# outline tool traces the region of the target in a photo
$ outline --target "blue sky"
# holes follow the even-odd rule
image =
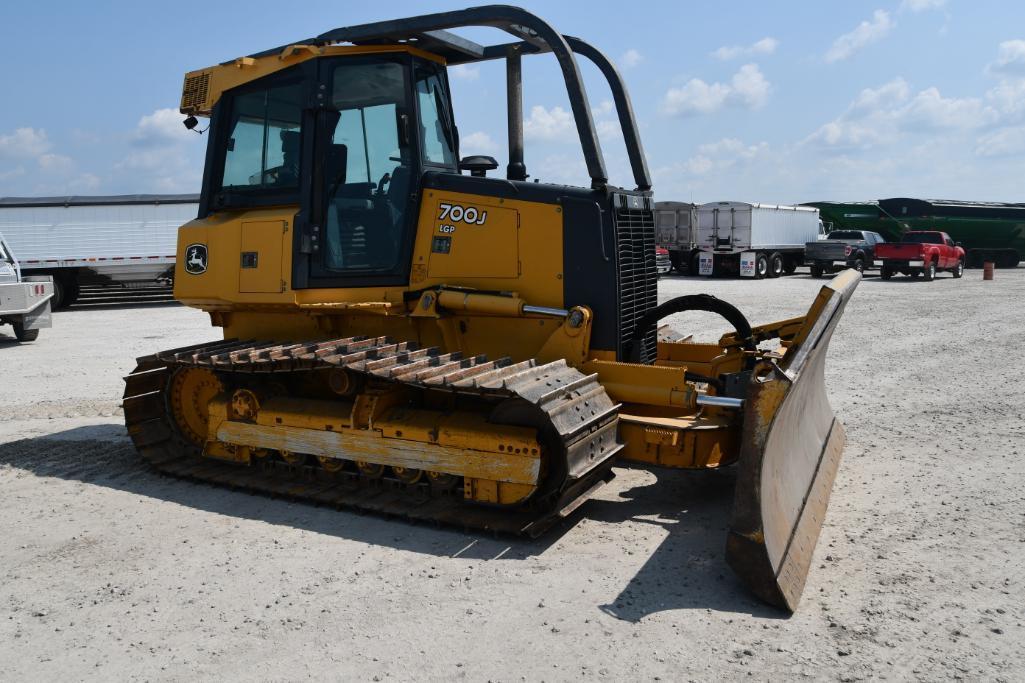
[[[658,199],[706,201],[725,199],[787,202],[909,196],[1021,201],[1025,153],[1025,3],[957,0],[893,0],[873,2],[589,2],[522,3],[565,33],[586,38],[618,63],[630,88]],[[70,2],[10,3],[0,26],[3,103],[0,112],[0,196],[198,191],[205,138],[185,130],[176,109],[184,72],[347,25],[469,6],[478,2],[364,3],[311,0],[295,4],[254,0],[246,3]],[[551,55],[524,59],[527,168],[533,178],[587,184],[562,82]],[[454,69],[452,79],[463,154],[492,153],[505,166],[504,71],[499,63]],[[631,178],[606,86],[590,64],[582,65],[613,181],[629,186]],[[499,32],[482,28],[468,34],[481,42],[505,40]]]

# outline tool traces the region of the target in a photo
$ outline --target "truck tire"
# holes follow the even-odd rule
[[[681,254],[676,251],[670,251],[670,259],[672,266],[672,270],[681,275],[683,271],[683,266]]]
[[[965,265],[964,259],[959,259],[958,263],[952,271],[953,276],[955,279],[963,276]]]
[[[784,268],[783,256],[780,253],[776,252],[769,257],[769,262],[768,277],[773,278],[778,278],[783,274]]]
[[[880,277],[884,280],[890,280],[893,274],[893,272],[889,267],[884,265],[880,269]]]
[[[63,281],[57,277],[53,277],[53,294],[51,300],[51,310],[57,310],[63,306],[65,299],[65,287]]]
[[[33,329],[29,330],[24,328],[24,323],[13,323],[14,332],[16,337],[19,342],[31,342],[36,340],[39,335],[39,329]]]
[[[860,273],[864,273],[865,267],[865,262],[863,258],[859,256],[860,257],[856,258],[852,266],[852,270],[853,269]]]
[[[765,278],[769,271],[769,260],[765,254],[759,254],[756,256],[755,273],[755,279],[761,279]]]
[[[934,260],[930,260],[927,265],[923,269],[923,279],[926,281],[933,281],[935,277],[936,273],[936,263]]]
[[[797,260],[791,257],[784,258],[784,265],[783,270],[784,274],[788,275],[792,275],[797,270],[798,264]]]
[[[811,274],[813,278],[821,278],[823,274],[823,267],[816,265],[812,265],[810,268]]]

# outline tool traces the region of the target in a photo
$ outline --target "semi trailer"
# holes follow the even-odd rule
[[[707,276],[718,275],[733,275],[760,278],[792,274],[804,260],[805,243],[816,240],[824,232],[818,209],[812,207],[726,201],[702,204],[697,211],[698,274]]]
[[[658,247],[667,250],[672,267],[678,273],[688,272],[692,274],[697,272],[697,263],[695,259],[698,251],[695,241],[697,220],[697,204],[687,202],[661,201],[654,204]]]
[[[130,288],[147,286],[160,282],[170,285],[173,274],[178,226],[196,216],[199,195],[122,195],[118,196],[20,197],[0,198],[0,228],[21,260],[21,268],[27,276],[52,276],[54,290],[52,304],[55,309],[74,303],[83,284],[99,284]]]

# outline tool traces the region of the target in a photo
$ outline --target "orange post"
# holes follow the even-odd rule
[[[983,280],[993,280],[994,274],[994,262],[990,261],[985,261],[983,269]]]

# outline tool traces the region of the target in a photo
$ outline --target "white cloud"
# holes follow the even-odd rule
[[[979,98],[945,98],[936,87],[929,87],[912,96],[908,83],[903,78],[896,78],[875,89],[867,88],[861,91],[843,114],[818,128],[805,142],[841,151],[870,148],[879,145],[895,143],[903,132],[918,133],[941,131],[977,129],[996,122],[999,117],[998,112]]]
[[[714,157],[726,157],[734,159],[750,159],[768,150],[768,143],[762,142],[752,145],[747,145],[735,138],[724,138],[716,142],[703,144],[698,147],[698,152],[703,155]]]
[[[933,9],[939,9],[945,6],[947,0],[902,0],[900,7],[901,10],[908,10],[912,12],[920,12]]]
[[[37,163],[42,170],[51,173],[68,173],[73,169],[74,163],[72,159],[64,155],[49,153],[40,155],[37,159]]]
[[[625,69],[629,69],[637,66],[643,61],[644,57],[638,50],[632,48],[625,51],[619,60],[620,66]]]
[[[112,164],[116,182],[120,185],[129,184],[136,186],[140,192],[196,192],[199,188],[202,172],[202,162],[198,152],[205,141],[203,137],[185,128],[182,122],[183,118],[177,110],[163,107],[141,117],[126,141],[131,145],[121,159]]]
[[[847,59],[868,45],[884,38],[895,26],[888,12],[884,10],[875,10],[872,20],[863,21],[851,32],[841,35],[835,40],[825,56],[825,62],[830,63]]]
[[[991,75],[1013,77],[1025,77],[1025,40],[1010,40],[999,43],[997,59],[986,67],[986,72]]]
[[[0,136],[0,159],[15,159],[36,158],[49,150],[51,146],[44,129],[24,128],[18,128],[12,133]]]
[[[681,116],[712,113],[726,106],[735,106],[750,109],[760,108],[767,102],[771,87],[757,65],[752,63],[743,65],[732,78],[729,84],[716,82],[711,84],[695,77],[682,86],[668,89],[663,101],[663,110],[670,115]]]
[[[569,135],[575,131],[575,124],[572,114],[557,105],[550,110],[540,105],[536,105],[531,108],[530,115],[524,122],[524,138],[530,140],[539,140],[554,141]]]
[[[756,64],[745,64],[734,76],[732,80],[733,91],[732,95],[733,99],[746,108],[755,109],[762,107],[767,101],[771,87]]]
[[[778,46],[779,42],[777,39],[770,37],[765,37],[749,45],[722,46],[710,54],[716,58],[722,60],[730,60],[742,57],[749,57],[759,55],[769,55],[774,53]]]
[[[556,183],[577,186],[586,185],[588,177],[587,170],[580,153],[570,154],[557,153],[545,156],[536,162],[528,162],[528,169],[534,179],[538,179],[541,183]]]
[[[714,142],[699,145],[695,154],[683,161],[655,168],[653,174],[657,185],[671,184],[681,176],[694,179],[748,166],[757,159],[765,156],[770,146],[765,142],[749,145],[736,138],[724,138]]]
[[[134,132],[134,143],[145,146],[165,144],[188,140],[196,135],[193,131],[188,130],[183,124],[184,118],[177,109],[163,108],[141,117]]]
[[[1025,151],[1025,125],[1000,129],[984,135],[978,139],[975,151],[976,155],[982,157],[1020,157]]]
[[[937,130],[941,129],[974,128],[994,122],[997,114],[993,109],[988,107],[978,98],[944,98],[936,87],[930,87],[918,93],[905,108],[897,112],[900,125],[905,128],[915,130],[930,129]]]
[[[597,120],[595,123],[597,133],[601,139],[617,139],[621,138],[621,128],[618,120],[604,119],[606,120]]]
[[[450,76],[456,79],[467,81],[475,81],[479,79],[480,73],[480,67],[470,64],[460,64],[447,69]]]
[[[460,152],[465,155],[470,154],[494,153],[498,150],[498,146],[488,133],[481,131],[477,131],[461,137],[460,142]]]

